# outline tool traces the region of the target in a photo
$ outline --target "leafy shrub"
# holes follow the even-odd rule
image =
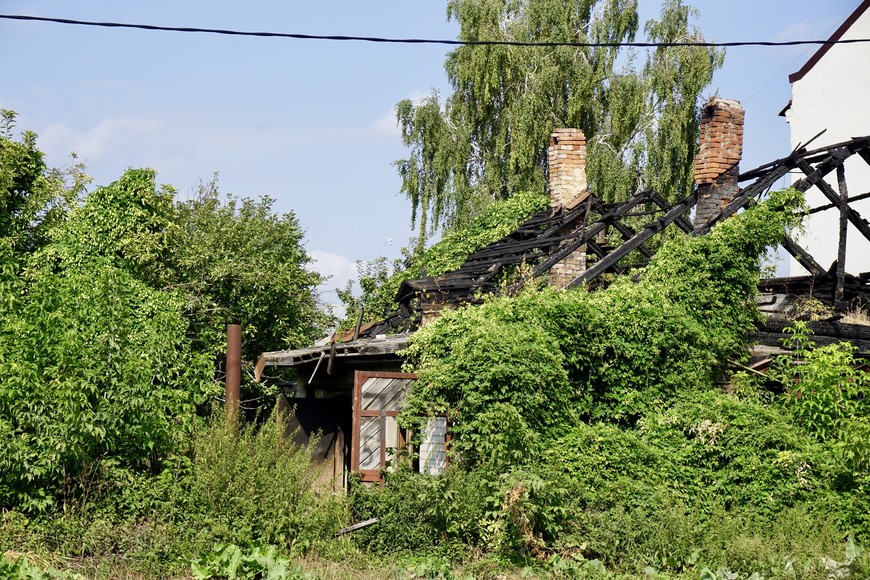
[[[331,537],[346,521],[346,508],[342,497],[317,486],[319,471],[312,463],[312,450],[316,442],[300,447],[287,437],[287,423],[280,414],[265,420],[261,426],[240,425],[216,412],[205,430],[194,438],[193,461],[182,492],[176,499],[189,515],[184,517],[211,543],[220,542],[246,547],[256,544],[271,544],[300,553]]]
[[[825,447],[831,459],[830,471],[827,475],[837,495],[827,498],[829,512],[836,514],[846,528],[856,533],[861,542],[870,538],[870,495],[870,451],[866,442],[870,439],[870,374],[858,369],[854,347],[846,343],[839,343],[818,347],[811,340],[806,323],[798,321],[794,325],[788,342],[794,353],[776,358],[770,376],[789,387],[781,399],[781,404],[808,433]]]
[[[158,473],[132,471],[121,466],[101,464],[74,500],[67,503],[62,511],[27,516],[11,511],[2,521],[0,540],[19,549],[49,550],[58,556],[91,559],[91,565],[104,570],[129,569],[151,576],[167,577],[190,567],[191,560],[199,560],[204,570],[219,561],[238,548],[242,558],[256,559],[281,554],[300,555],[321,550],[348,521],[347,499],[318,484],[319,469],[311,460],[315,442],[300,448],[286,437],[287,423],[276,416],[263,421],[261,425],[240,425],[217,411],[205,424],[196,426],[190,442],[189,453],[174,455],[163,462],[164,469]],[[235,546],[229,551],[212,554],[215,544]],[[276,546],[277,553],[267,551],[269,545]]]
[[[841,433],[853,422],[851,429],[861,430],[861,422],[870,419],[870,374],[857,369],[858,363],[855,357],[856,348],[848,343],[838,343],[817,347],[809,337],[809,331],[805,322],[796,321],[791,329],[792,335],[787,342],[793,349],[793,356],[777,357],[772,377],[792,387],[785,400],[800,423],[822,441],[838,439]],[[860,456],[861,449],[854,448],[850,460],[866,466],[870,461],[870,453]]]
[[[742,401],[731,395],[710,391],[690,395],[667,410],[648,416],[642,423],[643,436],[662,451],[675,466],[668,470],[674,484],[699,507],[721,505],[727,510],[734,507],[770,516],[813,496],[815,492],[826,487],[825,480],[829,463],[824,449],[789,420],[789,416],[774,407],[748,401]]]
[[[47,580],[51,579],[64,580],[79,580],[81,576],[69,574],[52,568],[45,568],[30,564],[25,556],[20,556],[10,561],[5,558],[5,556],[0,556],[0,577],[14,579]]]
[[[318,307],[314,292],[322,276],[311,268],[311,259],[303,246],[303,230],[294,213],[274,214],[272,198],[240,199],[220,194],[215,181],[201,188],[197,199],[175,203],[166,262],[168,283],[183,290],[195,348],[220,359],[226,345],[226,324],[234,322],[241,323],[244,333],[243,355],[246,360],[254,361],[265,351],[304,346],[323,335],[328,321]]]
[[[202,402],[211,386],[206,358],[190,351],[180,301],[151,289],[120,269],[97,263],[87,272],[71,272],[67,275],[44,274],[34,278],[12,308],[0,312],[0,504],[21,505],[27,509],[43,510],[52,505],[62,486],[103,460],[114,459],[136,469],[152,465],[174,448],[191,429],[196,405]]]
[[[192,564],[193,576],[195,580],[203,580],[214,578],[266,580],[300,579],[310,577],[302,574],[301,565],[291,569],[289,560],[278,555],[277,546],[258,547],[245,551],[233,544],[227,545],[216,545],[210,554],[201,562],[197,561]]]
[[[491,494],[495,487],[491,479],[480,473],[452,469],[440,476],[428,476],[401,469],[394,473],[387,473],[384,488],[354,485],[352,499],[353,517],[360,521],[374,517],[380,520],[376,525],[355,532],[352,539],[360,546],[378,553],[447,551],[451,555],[461,551],[461,546],[482,546],[485,542],[485,532],[482,525],[489,507]]]
[[[745,356],[746,334],[759,314],[749,306],[757,287],[760,256],[768,245],[775,244],[793,219],[789,211],[780,211],[798,203],[799,195],[789,189],[752,209],[720,224],[708,236],[676,238],[667,242],[653,259],[639,284],[623,278],[601,292],[540,290],[530,289],[515,297],[494,298],[481,305],[444,313],[438,320],[415,333],[406,352],[409,366],[419,376],[407,407],[410,418],[448,411],[455,426],[460,450],[463,432],[475,433],[479,414],[492,402],[511,403],[532,429],[540,432],[553,425],[571,424],[584,417],[632,423],[648,412],[666,405],[682,392],[708,388],[730,358]]]

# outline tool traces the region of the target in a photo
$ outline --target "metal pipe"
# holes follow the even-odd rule
[[[235,415],[238,413],[240,397],[241,371],[241,355],[242,333],[241,325],[237,324],[230,324],[227,328],[227,347],[226,370],[226,379],[225,402],[227,412]]]

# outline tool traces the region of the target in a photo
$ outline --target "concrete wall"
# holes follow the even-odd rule
[[[870,44],[833,45],[800,79],[792,80],[792,105],[786,112],[786,118],[790,126],[792,148],[808,141],[822,130],[827,128],[827,132],[809,146],[813,149],[870,134]],[[835,209],[810,216],[805,235],[798,236],[798,240],[823,267],[827,268],[836,260],[839,223],[839,214]],[[853,274],[870,271],[870,243],[850,225],[848,231],[846,271]],[[870,167],[856,155],[845,163],[845,172],[850,198],[870,191]],[[870,10],[866,10],[843,35],[843,39],[870,38]],[[806,196],[811,208],[829,203],[822,193],[813,187]],[[853,207],[865,218],[870,219],[870,199],[854,203]],[[805,275],[805,271],[798,263],[791,259],[790,275]],[[836,173],[832,172],[826,180],[837,190]],[[799,172],[792,175],[793,183],[804,176]]]

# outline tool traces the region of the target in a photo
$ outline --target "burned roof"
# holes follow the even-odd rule
[[[354,358],[377,357],[387,355],[394,355],[408,346],[408,333],[401,333],[388,336],[381,335],[370,337],[356,338],[347,342],[330,341],[303,348],[290,350],[266,352],[262,353],[255,369],[255,378],[259,380],[265,366],[289,366],[293,367],[309,363],[316,363],[315,371],[325,361],[329,368],[336,358]]]
[[[644,189],[622,203],[607,203],[588,192],[569,207],[555,210],[549,209],[536,213],[506,237],[470,255],[458,269],[438,276],[406,280],[401,285],[397,297],[400,308],[371,329],[372,334],[411,329],[417,324],[420,307],[414,301],[424,297],[450,304],[474,302],[479,294],[497,292],[500,276],[507,268],[522,263],[530,265],[532,276],[539,276],[584,245],[589,256],[589,267],[569,283],[571,287],[589,283],[606,273],[622,274],[631,268],[642,266],[644,262],[627,263],[627,257],[634,252],[648,259],[654,252],[646,243],[671,225],[690,235],[704,235],[717,223],[744,208],[750,207],[776,183],[793,170],[800,170],[806,176],[792,185],[804,192],[815,186],[830,200],[829,205],[811,209],[810,213],[832,209],[840,209],[863,236],[870,240],[870,226],[848,203],[868,197],[870,193],[845,200],[824,180],[825,176],[843,165],[844,161],[856,154],[870,165],[870,135],[812,150],[800,146],[787,156],[740,174],[738,180],[743,186],[729,204],[703,224],[692,225],[691,211],[698,201],[697,192],[671,205],[654,189]],[[786,237],[781,244],[812,276],[821,276],[827,271],[791,237]],[[609,245],[600,242],[603,232],[615,233],[620,242],[612,244],[612,236],[608,237]],[[649,217],[638,227],[638,218]]]
[[[810,210],[810,214],[836,208],[866,238],[870,241],[870,225],[850,206],[850,202],[870,197],[870,192],[846,199],[823,179],[843,166],[846,159],[857,155],[870,165],[870,135],[816,149],[797,148],[787,156],[740,174],[737,181],[743,185],[730,203],[704,223],[693,226],[691,211],[698,201],[697,192],[671,205],[652,188],[640,191],[624,202],[608,203],[587,192],[568,207],[544,210],[534,214],[507,236],[470,255],[460,267],[443,275],[406,280],[402,284],[396,297],[400,307],[384,319],[357,331],[353,341],[301,349],[263,354],[266,365],[294,366],[331,357],[376,354],[379,347],[393,356],[407,344],[407,337],[420,323],[420,301],[425,295],[452,305],[473,302],[479,294],[497,292],[501,274],[509,267],[524,263],[530,267],[533,276],[540,276],[577,249],[585,246],[589,260],[588,268],[568,284],[574,286],[590,283],[606,273],[622,274],[645,263],[625,260],[631,255],[649,259],[654,249],[646,243],[670,226],[692,235],[705,235],[716,223],[753,204],[783,177],[796,169],[805,175],[792,186],[804,192],[816,186],[831,203]],[[840,269],[824,269],[809,253],[790,237],[786,237],[781,245],[810,273],[809,277],[768,281],[768,293],[781,292],[789,279],[795,288],[807,285],[815,288],[816,295],[836,292],[838,287],[870,298],[869,274],[851,278]],[[609,233],[606,244],[601,242],[602,233]],[[761,329],[761,333],[778,334]]]
[[[538,276],[585,244],[589,252],[601,258],[605,257],[610,249],[597,242],[597,237],[609,227],[616,229],[624,239],[629,239],[637,233],[625,222],[626,218],[650,215],[670,209],[669,205],[654,189],[646,189],[625,202],[617,203],[606,203],[587,191],[569,207],[557,209],[548,208],[533,215],[507,236],[470,255],[458,269],[439,276],[405,280],[396,297],[400,303],[417,293],[426,292],[444,295],[449,301],[470,299],[475,292],[495,291],[499,274],[507,267],[523,263],[533,266],[532,275]],[[667,223],[676,222],[686,232],[693,230],[681,213],[670,218]],[[647,257],[651,257],[653,252],[639,243],[637,248]],[[651,203],[656,209],[651,210],[647,208]]]

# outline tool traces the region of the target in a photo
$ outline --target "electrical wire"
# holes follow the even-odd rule
[[[743,104],[747,103],[778,79],[782,78],[783,73],[790,69],[793,65],[805,57],[805,56],[813,47],[809,47],[798,55],[773,76],[758,89],[748,97],[742,100]],[[826,31],[825,36],[829,35],[838,27],[841,22],[845,21],[848,16],[851,12],[850,8],[841,18],[834,20],[834,24]]]
[[[549,42],[494,40],[467,40],[373,37],[365,36],[333,35],[247,31],[192,27],[180,27],[127,23],[90,21],[38,16],[0,14],[0,19],[10,20],[43,22],[106,28],[120,28],[170,32],[197,33],[252,37],[283,38],[302,40],[344,41],[395,44],[466,46],[569,47],[588,47],[592,48],[617,47],[655,48],[664,47],[777,47],[807,45],[825,45],[870,43],[870,38],[829,40],[755,41],[712,42],[708,41],[650,42],[590,42],[568,41]]]

